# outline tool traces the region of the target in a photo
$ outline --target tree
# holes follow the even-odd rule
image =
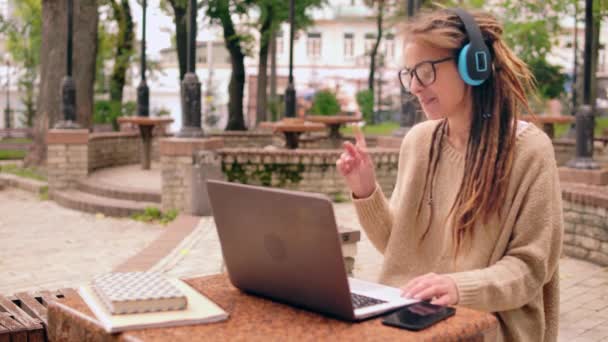
[[[376,25],[377,29],[376,40],[370,52],[370,70],[368,80],[368,89],[373,92],[374,88],[375,78],[376,58],[381,41],[383,33],[383,23],[384,21],[386,0],[373,0],[371,5],[376,8]]]
[[[11,21],[7,18],[0,17],[0,32],[6,34],[7,38],[7,48],[11,55],[13,60],[17,63],[21,70],[18,82],[18,87],[21,94],[21,100],[25,108],[25,117],[22,123],[29,127],[32,127],[36,109],[35,103],[36,97],[35,88],[39,70],[39,57],[41,40],[41,12],[42,10],[40,0],[24,0],[15,3],[14,16],[15,20]]]
[[[256,121],[259,122],[269,119],[266,116],[268,104],[268,97],[266,92],[267,86],[267,76],[268,58],[271,42],[276,36],[276,32],[282,23],[289,21],[289,1],[281,0],[256,0],[260,14],[257,25],[260,33],[257,88],[256,113]],[[294,19],[296,31],[304,28],[308,26],[312,23],[312,17],[311,19],[306,10],[326,4],[326,0],[300,0],[295,3],[295,15]]]
[[[239,33],[236,29],[232,16],[239,17],[242,21],[247,15],[249,10],[254,3],[254,0],[209,0],[207,4],[207,17],[210,18],[211,23],[219,23],[222,27],[225,45],[229,52],[231,61],[232,71],[229,87],[229,104],[228,106],[229,116],[226,130],[246,130],[243,112],[243,101],[245,77],[245,73],[244,60],[248,47],[252,40],[251,35]]]
[[[67,35],[66,0],[42,0],[42,29],[40,55],[40,78],[37,110],[34,122],[34,143],[24,162],[28,165],[39,165],[44,163],[46,159],[46,134],[49,127],[53,127],[62,116],[60,109],[62,79],[66,74],[66,49]],[[97,38],[97,0],[74,0],[74,7],[74,64],[73,77],[76,84],[76,109],[78,123],[85,128],[89,127],[92,114],[93,94]]]
[[[113,70],[110,82],[110,99],[115,102],[122,103],[123,94],[123,90],[126,83],[126,74],[129,68],[134,52],[134,25],[130,7],[129,0],[109,0],[113,11],[114,19],[118,26],[118,31],[115,49],[114,62]]]
[[[187,29],[187,22],[188,0],[161,0],[161,7],[167,12],[169,12],[168,7],[171,7],[173,14],[173,19],[175,27],[175,36],[178,58],[180,73],[180,85],[187,70],[187,44],[188,40]]]

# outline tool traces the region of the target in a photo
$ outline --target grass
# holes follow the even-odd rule
[[[392,133],[400,127],[398,122],[383,122],[382,123],[371,125],[366,124],[366,125],[362,127],[362,132],[367,135],[392,135]],[[346,126],[341,128],[340,132],[344,135],[353,135],[352,127]]]
[[[594,136],[599,137],[603,135],[604,130],[608,129],[608,117],[596,117],[595,121],[596,123],[594,131]],[[568,131],[570,127],[570,124],[555,124],[555,138],[559,138],[565,135]]]
[[[7,139],[1,139],[0,142],[1,143],[22,144],[29,144],[33,142],[32,139],[28,138],[5,138]]]
[[[40,189],[39,198],[41,201],[45,201],[49,200],[49,197],[48,186],[45,186]]]
[[[178,211],[173,209],[163,214],[158,208],[154,207],[146,207],[143,213],[138,214],[134,214],[132,217],[134,220],[148,223],[157,222],[163,225],[165,225],[174,220],[178,216]]]
[[[24,159],[27,152],[28,151],[18,150],[0,150],[0,160],[20,160]]]
[[[5,165],[0,166],[0,172],[12,174],[20,177],[32,179],[40,181],[47,181],[47,177],[37,170],[32,168],[23,168],[13,164]]]

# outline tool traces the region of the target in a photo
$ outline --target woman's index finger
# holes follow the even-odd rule
[[[364,135],[358,125],[353,125],[353,132],[356,140],[357,146],[362,147],[366,147],[366,143]]]

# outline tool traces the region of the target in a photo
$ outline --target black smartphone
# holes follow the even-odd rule
[[[402,308],[395,312],[383,317],[382,323],[388,325],[402,328],[410,330],[417,331],[424,329],[434,324],[455,314],[455,309],[451,307],[433,305],[426,301],[415,303]]]

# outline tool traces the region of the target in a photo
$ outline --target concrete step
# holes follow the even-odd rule
[[[119,187],[115,185],[103,183],[97,180],[89,179],[85,179],[77,182],[77,190],[98,196],[139,202],[150,202],[160,204],[161,202],[161,193],[150,190],[137,188],[126,186]]]
[[[135,201],[99,196],[77,190],[72,189],[70,190],[56,191],[51,194],[52,199],[62,206],[81,211],[92,213],[101,213],[107,216],[122,217],[127,217],[137,213],[141,213],[148,207],[161,207],[158,203]]]

